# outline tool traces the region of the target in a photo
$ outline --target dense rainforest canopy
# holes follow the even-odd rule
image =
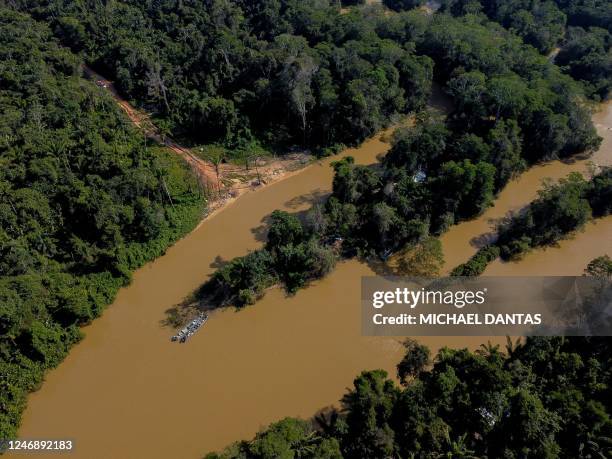
[[[398,366],[398,378],[404,382],[400,388],[383,370],[365,371],[354,380],[354,386],[342,398],[340,411],[320,415],[312,422],[287,417],[260,432],[252,441],[238,442],[222,452],[207,454],[206,459],[228,459],[325,458],[329,459],[444,458],[606,458],[612,451],[612,432],[610,387],[612,344],[608,338],[547,338],[535,337],[521,343],[509,341],[504,353],[491,343],[476,351],[441,349],[431,364],[428,360],[429,350],[409,340],[406,344],[407,353]]]
[[[337,143],[356,144],[377,130],[393,115],[422,107],[429,95],[432,64],[423,36],[428,20],[417,10],[388,16],[382,9],[341,10],[336,2],[325,0],[210,0],[145,2],[139,1],[103,2],[83,0],[15,0],[18,6],[47,21],[61,40],[77,52],[82,52],[86,61],[114,81],[122,93],[155,113],[159,126],[196,142],[221,142],[236,154],[257,142],[276,148],[297,144],[324,148]],[[611,86],[612,60],[609,18],[612,14],[609,2],[534,1],[446,0],[441,9],[457,15],[480,13],[504,25],[544,53],[564,42],[558,59],[574,78],[585,81],[588,92],[604,98]],[[396,10],[409,10],[423,1],[384,2]],[[501,56],[488,56],[484,63],[497,66],[498,74],[506,73]],[[483,37],[479,32],[468,47],[478,47]],[[482,21],[473,17],[469,24]]]
[[[244,149],[257,140],[271,146],[284,147],[296,144],[318,147],[339,143],[356,144],[382,127],[392,115],[422,107],[430,92],[432,65],[431,59],[416,55],[412,43],[398,43],[378,37],[375,20],[367,20],[358,11],[341,17],[334,2],[293,0],[235,1],[214,0],[143,2],[138,0],[117,2],[77,1],[25,1],[19,2],[37,17],[46,19],[65,44],[82,53],[87,62],[115,81],[120,92],[156,113],[158,124],[194,142],[220,142],[236,150]]]
[[[588,93],[598,99],[607,99],[612,89],[612,2],[605,0],[443,0],[441,10],[457,16],[471,14],[483,14],[516,33],[542,53],[550,55],[568,74],[584,83]]]
[[[162,253],[166,247],[194,226],[202,214],[203,200],[197,183],[180,160],[157,148],[147,148],[142,135],[133,129],[113,100],[92,84],[80,78],[80,60],[68,50],[57,45],[49,29],[26,16],[0,7],[0,196],[0,439],[13,436],[28,391],[40,384],[44,370],[59,363],[80,336],[78,326],[95,318],[113,298],[118,288],[128,282],[132,270]]]

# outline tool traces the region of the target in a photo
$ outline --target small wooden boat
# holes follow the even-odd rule
[[[185,343],[192,335],[196,333],[198,329],[207,322],[208,318],[208,314],[201,312],[198,316],[193,319],[183,328],[176,334],[171,337],[172,342],[178,341],[181,343]]]

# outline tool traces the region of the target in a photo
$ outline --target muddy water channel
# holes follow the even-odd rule
[[[392,372],[403,351],[398,338],[363,338],[360,333],[360,276],[373,274],[367,266],[355,261],[342,262],[330,276],[288,299],[280,290],[271,290],[261,302],[240,312],[228,310],[214,312],[205,327],[184,346],[168,341],[173,331],[161,325],[166,310],[176,304],[205,281],[220,263],[260,246],[265,218],[276,208],[299,211],[329,193],[332,178],[331,159],[314,164],[303,171],[255,193],[245,195],[168,250],[167,254],[136,272],[132,284],[121,291],[113,305],[85,331],[86,337],[59,367],[49,373],[41,389],[30,396],[19,438],[66,438],[74,440],[75,449],[71,457],[88,458],[195,458],[238,439],[253,437],[256,431],[273,421],[286,416],[310,417],[319,409],[337,402],[360,370],[379,368]],[[488,220],[526,203],[534,196],[542,177],[560,177],[584,164],[552,164],[532,170],[502,194],[498,204],[477,221],[456,226],[443,239],[449,266],[465,260],[476,250],[470,240],[489,231]],[[373,163],[389,146],[378,137],[364,143],[360,148],[346,151],[363,164]],[[591,245],[601,245],[609,238],[612,220],[606,220],[588,228],[568,245],[577,244],[583,235]],[[435,350],[443,345],[475,347],[484,340],[477,338],[430,338],[422,340]],[[503,266],[504,274],[524,274],[522,263]],[[582,252],[576,264],[573,258],[565,259],[565,265],[575,265],[572,272],[583,270]],[[597,123],[611,127],[609,107],[607,117]],[[545,258],[557,248],[533,256]],[[610,144],[608,135],[606,159],[610,160]],[[556,264],[545,274],[555,274]],[[565,257],[575,256],[570,248]]]
[[[597,257],[606,254],[612,256],[612,216],[589,222],[583,230],[577,233],[572,238],[558,242],[558,246],[550,248],[537,250],[528,254],[520,261],[516,263],[503,263],[498,260],[491,264],[484,274],[493,276],[514,275],[518,271],[518,275],[574,275],[581,274],[588,262]],[[599,151],[594,154],[590,160],[599,165],[612,166],[612,103],[608,102],[593,118],[599,134],[604,139]],[[584,162],[575,166],[579,170],[585,168]]]
[[[198,457],[210,450],[220,448],[235,440],[248,437],[270,422],[288,415],[310,417],[316,410],[337,401],[359,371],[366,368],[393,368],[401,353],[396,339],[376,340],[360,337],[359,292],[360,276],[370,271],[356,262],[343,263],[329,278],[287,300],[281,291],[271,291],[263,302],[239,312],[221,311],[214,313],[204,328],[185,345],[170,342],[171,329],[160,326],[167,309],[176,304],[205,281],[220,263],[260,246],[265,218],[277,207],[298,212],[330,192],[332,174],[331,159],[314,164],[295,175],[252,194],[246,194],[168,250],[167,254],[136,272],[132,284],[121,291],[113,305],[85,331],[86,337],[57,369],[49,373],[41,390],[31,395],[20,433],[20,438],[72,438],[76,446],[74,457],[95,458],[160,457]],[[389,146],[376,138],[349,152],[361,163],[373,163]]]
[[[600,136],[604,139],[600,149],[587,159],[566,162],[554,161],[531,168],[516,180],[509,183],[496,199],[495,204],[477,219],[461,223],[453,227],[441,237],[445,256],[445,270],[450,271],[457,265],[465,261],[477,251],[480,246],[492,237],[496,221],[504,217],[509,212],[518,210],[537,197],[537,193],[542,187],[542,181],[549,179],[555,181],[574,171],[587,174],[590,162],[600,166],[612,166],[612,103],[608,102],[593,116],[593,121]],[[486,271],[484,275],[570,275],[581,274],[589,261],[598,256],[607,253],[612,256],[612,216],[589,224],[572,239],[561,242],[559,247],[535,251],[519,262],[511,263],[494,262]]]

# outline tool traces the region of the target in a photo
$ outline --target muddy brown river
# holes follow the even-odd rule
[[[518,180],[510,182],[496,199],[495,204],[477,219],[461,223],[453,227],[441,237],[445,258],[445,271],[449,271],[475,254],[482,242],[488,240],[492,233],[496,221],[505,216],[508,212],[518,210],[537,197],[537,193],[541,188],[543,179],[559,180],[574,171],[587,174],[590,162],[600,166],[612,166],[612,102],[600,106],[600,111],[594,114],[593,121],[600,136],[604,139],[600,149],[587,159],[570,162],[554,161],[533,167],[520,176]],[[612,216],[588,225],[572,239],[560,242],[560,247],[534,251],[517,263],[494,262],[483,275],[569,275],[580,274],[588,262],[594,258],[605,253],[612,255]],[[552,259],[565,260],[561,265]]]
[[[360,370],[382,368],[392,373],[402,353],[400,339],[363,337],[360,333],[360,276],[373,274],[368,267],[356,261],[342,262],[331,275],[288,299],[280,290],[271,290],[261,302],[240,312],[228,310],[214,312],[206,326],[184,346],[168,341],[173,331],[160,325],[166,311],[204,282],[218,264],[260,246],[264,219],[277,207],[298,212],[330,191],[332,172],[329,159],[313,165],[299,173],[252,194],[245,195],[168,250],[164,256],[137,271],[130,286],[121,290],[114,304],[85,331],[87,337],[75,347],[60,366],[49,373],[41,389],[31,395],[19,434],[20,438],[73,439],[75,446],[72,458],[196,458],[238,439],[249,438],[270,422],[286,416],[310,417],[318,410],[337,402]],[[486,274],[579,274],[590,259],[610,250],[611,218],[589,225],[586,230],[557,248],[534,252],[518,263],[492,264]],[[490,231],[489,220],[521,206],[533,198],[543,178],[564,176],[571,170],[584,169],[585,163],[570,164],[552,163],[529,171],[500,195],[497,204],[477,220],[454,227],[443,239],[448,267],[466,260],[476,250],[471,239]],[[594,159],[601,164],[611,163],[612,116],[609,104],[605,112],[595,116],[601,136],[606,134],[606,144]],[[360,163],[371,163],[389,147],[377,137],[348,152]],[[484,338],[429,338],[421,340],[435,349],[441,346],[476,347]]]

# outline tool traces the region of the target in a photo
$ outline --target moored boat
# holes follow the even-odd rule
[[[208,319],[208,314],[201,312],[198,316],[193,319],[183,328],[176,334],[171,337],[172,342],[178,341],[181,343],[185,343],[201,326],[205,324]]]

